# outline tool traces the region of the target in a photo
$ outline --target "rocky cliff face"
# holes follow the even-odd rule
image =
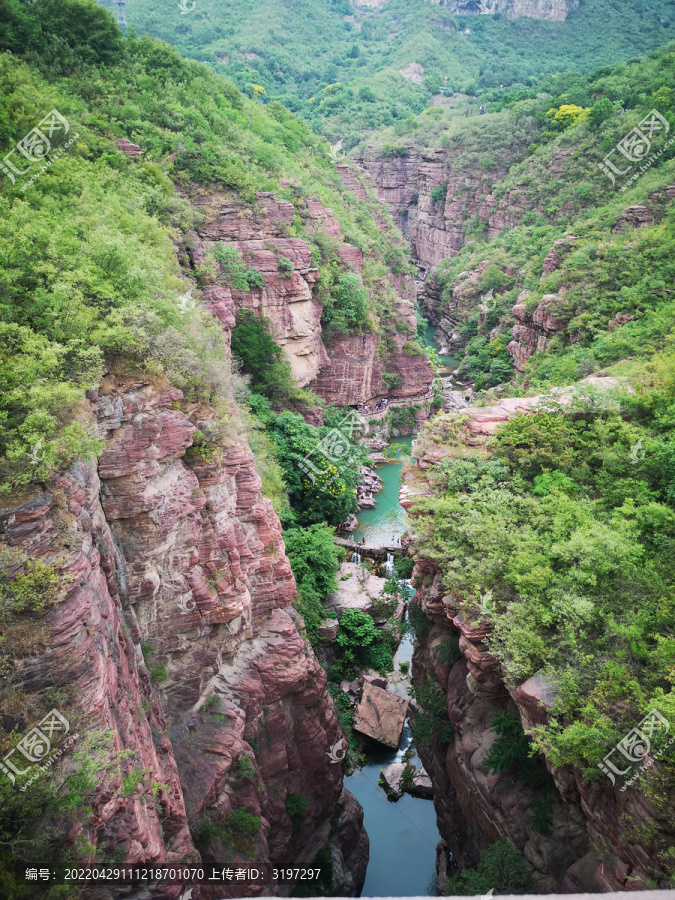
[[[519,716],[526,731],[545,722],[553,706],[552,686],[539,674],[516,688],[507,688],[502,679],[499,665],[484,642],[489,626],[486,621],[467,622],[457,610],[457,601],[443,592],[439,570],[429,561],[419,557],[413,575],[423,583],[415,598],[431,625],[427,635],[417,646],[413,660],[414,682],[434,681],[446,695],[448,713],[455,735],[448,746],[436,738],[431,747],[418,751],[434,783],[434,799],[442,838],[464,867],[475,865],[479,852],[504,835],[520,849],[531,867],[534,890],[541,892],[581,892],[647,890],[653,871],[652,845],[659,835],[670,834],[671,824],[640,792],[629,790],[623,793],[605,781],[584,785],[580,771],[571,767],[560,769],[548,766],[555,783],[555,796],[548,795],[552,807],[549,835],[537,833],[530,820],[535,791],[507,774],[488,772],[482,764],[497,735],[489,725],[495,713],[506,710]],[[458,662],[449,663],[443,648],[458,645],[462,655]],[[445,854],[439,857],[439,877],[445,875]]]
[[[220,195],[212,195],[199,202],[205,214],[204,221],[196,227],[196,233],[189,249],[193,264],[198,265],[203,262],[207,253],[219,242],[236,248],[248,266],[254,267],[263,277],[263,287],[246,291],[225,289],[232,299],[236,309],[244,308],[257,310],[270,321],[277,342],[283,349],[290,363],[294,381],[301,386],[309,384],[328,360],[321,338],[321,306],[312,299],[312,287],[316,282],[318,273],[312,262],[310,250],[305,241],[287,236],[288,229],[294,220],[294,207],[290,202],[276,199],[271,193],[259,193],[253,207]],[[340,229],[329,210],[317,210],[318,204],[313,204],[307,211],[308,219],[318,227],[327,223],[329,233]],[[291,261],[294,270],[288,274],[279,271],[279,255]]]
[[[570,13],[578,7],[580,0],[447,0],[446,5],[456,14],[462,15],[473,14],[489,14],[500,13],[511,19],[525,17],[541,19],[552,21],[564,21]]]
[[[508,170],[501,168],[486,173],[474,168],[453,170],[449,164],[448,150],[441,148],[432,148],[419,152],[411,150],[403,157],[376,157],[363,160],[362,164],[372,180],[379,200],[387,205],[406,236],[410,239],[413,255],[424,269],[437,265],[444,259],[454,256],[465,242],[464,231],[466,222],[477,215],[486,225],[490,237],[510,226],[518,212],[518,203],[510,204],[499,201],[492,195],[492,187]],[[432,190],[447,185],[444,197],[432,201]],[[517,156],[522,146],[514,146],[514,160]]]
[[[424,548],[416,545],[414,535],[408,551],[416,558],[412,582],[419,585],[413,602],[419,606],[428,624],[419,631],[413,662],[414,683],[436,683],[446,697],[448,715],[455,734],[449,743],[442,743],[438,729],[431,747],[418,749],[434,785],[434,801],[439,819],[439,828],[447,849],[452,849],[462,866],[475,866],[479,852],[504,835],[522,851],[531,868],[536,891],[568,893],[646,889],[653,877],[659,841],[672,834],[672,825],[648,797],[635,790],[614,788],[607,779],[585,784],[580,770],[570,766],[558,768],[546,763],[556,789],[547,795],[551,803],[551,827],[547,836],[534,829],[531,817],[536,792],[507,773],[488,771],[483,762],[497,736],[490,723],[494,714],[504,710],[518,716],[526,733],[546,721],[554,707],[555,689],[541,671],[519,685],[506,685],[499,662],[486,645],[490,627],[489,617],[478,612],[470,618],[460,610],[462,598],[445,593],[439,565],[424,556]],[[500,423],[519,413],[531,413],[541,398],[507,398],[495,407],[472,407],[460,413],[467,417],[461,438],[465,446],[482,446]],[[426,494],[428,470],[457,451],[446,440],[422,440],[416,443],[416,467],[408,469],[400,500],[409,509],[414,496]],[[610,391],[617,387],[617,379],[594,377],[580,383]],[[573,388],[555,389],[557,399],[565,405],[573,394]],[[446,874],[447,852],[439,855],[439,879]],[[440,419],[435,431],[442,436]]]
[[[203,222],[197,226],[188,248],[193,267],[200,267],[213,247],[220,243],[237,248],[248,266],[255,268],[263,278],[263,286],[249,291],[237,290],[210,281],[204,295],[211,310],[227,328],[233,327],[236,309],[256,309],[270,321],[276,341],[283,349],[290,363],[294,381],[301,386],[309,386],[329,402],[344,406],[366,403],[382,397],[419,399],[425,396],[432,379],[431,368],[422,359],[413,364],[401,353],[405,339],[399,337],[384,358],[376,335],[371,333],[361,336],[337,335],[326,341],[321,328],[322,307],[311,295],[318,278],[307,241],[286,236],[295,216],[294,205],[269,193],[259,193],[252,209],[237,201],[216,194],[199,202],[205,214]],[[346,266],[357,272],[362,271],[363,257],[361,250],[344,241],[341,227],[331,210],[316,202],[307,200],[300,208],[304,226],[309,233],[320,231],[337,241],[341,257]],[[390,275],[388,279],[398,298],[397,318],[406,320],[414,330],[416,324],[412,304],[415,292],[411,276]],[[401,385],[393,392],[383,388],[382,375],[384,368],[400,377]],[[293,271],[287,274],[279,271],[279,256],[291,260]]]
[[[88,394],[88,411],[105,445],[97,464],[79,461],[41,491],[29,492],[0,512],[1,538],[15,556],[17,573],[30,557],[54,566],[64,587],[58,601],[41,620],[41,643],[21,653],[22,620],[15,625],[16,643],[5,644],[15,659],[10,694],[21,698],[21,719],[26,729],[40,718],[44,690],[58,683],[62,692],[60,711],[79,732],[77,751],[105,732],[111,741],[105,757],[112,770],[92,798],[93,817],[78,830],[107,860],[116,854],[127,863],[244,860],[282,864],[309,864],[323,847],[330,845],[337,893],[359,894],[369,853],[360,807],[342,786],[342,766],[332,765],[326,752],[343,738],[323,672],[304,636],[304,622],[291,606],[296,587],[281,537],[281,526],[270,502],[261,496],[253,455],[237,430],[235,409],[219,451],[203,454],[192,447],[194,432],[213,433],[217,414],[206,405],[190,402],[168,383],[107,373],[97,389]],[[205,300],[228,332],[234,322],[232,292],[214,285],[206,293]],[[260,820],[254,835],[232,835],[227,816],[234,810],[244,810]],[[286,807],[290,797],[305,811],[291,819]],[[174,900],[174,893],[164,889],[155,896]]]
[[[566,871],[587,854],[589,843],[579,797],[557,796],[552,805],[552,824],[548,835],[539,834],[530,826],[531,806],[537,792],[504,773],[489,773],[482,764],[496,737],[489,724],[493,716],[503,710],[518,711],[502,680],[497,662],[482,641],[486,626],[463,621],[451,598],[443,595],[439,574],[432,564],[420,559],[412,575],[424,583],[415,598],[432,625],[424,641],[418,643],[413,660],[413,677],[416,683],[430,681],[438,684],[446,696],[448,713],[454,732],[453,740],[446,746],[436,739],[430,748],[422,748],[420,754],[434,785],[434,799],[443,839],[463,866],[476,865],[479,853],[501,836],[506,836],[521,850],[532,868],[533,888],[538,892],[556,892],[560,890]],[[459,646],[462,659],[452,664],[443,648]]]
[[[298,859],[308,864],[328,841],[336,808],[346,847],[335,840],[333,854],[343,871],[339,890],[356,891],[365,874],[368,847],[357,804],[343,794],[341,766],[332,766],[325,752],[342,738],[324,673],[303,636],[303,622],[290,605],[296,590],[275,512],[262,496],[252,454],[241,440],[210,462],[185,456],[194,432],[206,424],[170,385],[132,382],[108,375],[89,401],[107,443],[98,465],[76,463],[45,492],[3,512],[4,538],[11,547],[56,565],[67,592],[46,619],[49,643],[39,655],[21,661],[13,685],[35,702],[45,686],[56,681],[72,692],[62,712],[78,726],[83,744],[99,731],[113,735],[113,759],[125,750],[128,759],[94,800],[95,818],[81,832],[107,855],[122,851],[127,862],[177,862],[198,855],[187,825],[191,825],[203,861],[221,861],[229,852],[218,837],[200,838],[205,823],[223,826],[232,809],[244,809],[260,818],[254,848],[242,848],[236,855],[279,864]],[[309,803],[301,823],[293,823],[285,807],[288,798],[303,795]],[[139,769],[139,786],[128,796],[119,793],[122,776]],[[162,785],[154,795],[151,783]]]

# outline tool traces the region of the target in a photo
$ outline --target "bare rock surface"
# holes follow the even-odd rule
[[[396,748],[399,742],[408,707],[408,701],[394,694],[377,687],[366,682],[363,686],[361,701],[355,712],[353,728],[358,731],[388,746]]]
[[[335,611],[340,619],[345,609],[358,609],[364,612],[371,613],[374,604],[379,600],[387,580],[374,575],[366,568],[357,563],[344,562],[337,573],[338,591],[327,599],[325,604],[326,609]]]

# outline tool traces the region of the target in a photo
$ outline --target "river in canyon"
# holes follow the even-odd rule
[[[410,723],[406,721],[397,751],[371,742],[366,751],[367,763],[345,779],[345,785],[356,797],[364,808],[364,824],[370,839],[370,858],[362,896],[435,896],[435,849],[439,839],[433,802],[405,794],[396,802],[389,801],[384,789],[378,784],[381,770],[392,763],[404,761],[404,754],[412,745]],[[356,541],[364,537],[368,543],[390,543],[392,536],[399,539],[407,528],[405,513],[398,500],[402,462],[395,460],[378,467],[377,471],[383,481],[382,491],[377,494],[377,507],[373,510],[364,510],[358,514],[359,525],[354,533]],[[411,664],[414,635],[408,632],[397,649],[394,662],[394,672],[398,674],[401,661]],[[390,690],[407,697],[407,679],[398,677],[396,685],[390,685]],[[413,437],[394,439],[410,448]],[[421,763],[416,753],[410,761],[418,770]]]
[[[391,763],[404,761],[406,750],[412,749],[414,754],[410,761],[417,770],[422,766],[414,747],[409,721],[406,719],[399,746],[395,751],[370,741],[366,750],[367,763],[345,779],[345,785],[356,797],[364,808],[364,824],[370,839],[370,857],[362,897],[436,896],[436,847],[440,839],[432,800],[413,797],[406,793],[396,802],[389,801],[385,789],[379,785],[380,771]],[[358,512],[359,525],[353,533],[356,544],[365,538],[366,543],[387,544],[402,537],[408,527],[405,511],[398,501],[402,460],[392,459],[376,468],[382,480],[382,489],[377,495],[376,509]],[[400,676],[400,662],[406,662],[411,666],[415,634],[409,631],[402,640],[394,659],[394,677],[388,688],[401,696],[407,697],[409,680]],[[427,326],[423,342],[438,352],[439,348],[434,339],[434,326]],[[415,437],[394,437],[391,441],[404,445],[408,452]],[[449,356],[442,356],[441,361],[447,369],[457,368],[457,360]],[[415,592],[409,587],[409,597]]]

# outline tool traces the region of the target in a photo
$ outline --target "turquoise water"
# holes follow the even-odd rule
[[[394,750],[372,742],[368,744],[366,765],[345,779],[345,787],[353,793],[364,808],[364,824],[370,840],[370,857],[362,897],[435,896],[435,851],[439,836],[433,802],[405,794],[395,803],[388,800],[384,789],[378,785],[381,769],[394,762],[403,761],[405,752],[411,747],[412,737],[408,720],[406,720],[398,749]],[[383,489],[377,496],[377,509],[358,512],[359,526],[354,532],[355,540],[365,537],[367,542],[390,542],[392,535],[399,538],[408,528],[405,512],[398,502],[401,462],[391,462],[376,468],[383,481]],[[411,663],[414,637],[408,633],[401,642],[395,657],[394,673],[398,672],[401,661]],[[407,697],[408,681],[399,679],[388,688],[401,696]],[[410,448],[412,437],[395,439]],[[418,769],[421,764],[415,752],[411,761]],[[409,596],[415,591],[409,587]]]
[[[364,767],[345,779],[345,787],[353,793],[364,808],[364,824],[370,840],[370,856],[362,897],[435,896],[435,849],[439,839],[433,802],[405,794],[395,803],[388,800],[384,790],[378,783],[381,769],[394,762],[403,761],[404,754],[411,745],[412,739],[408,720],[406,720],[398,750],[393,750],[371,742],[367,753],[368,761]],[[399,662],[411,662],[414,638],[407,634],[399,646],[395,659],[395,671],[399,670]],[[390,689],[402,696],[408,696],[406,683]],[[418,769],[421,764],[415,752],[411,761]]]
[[[399,503],[398,495],[402,462],[396,461],[375,467],[378,474],[383,480],[383,489],[375,495],[377,504],[375,510],[363,510],[356,514],[360,524],[353,532],[355,541],[360,541],[364,536],[367,543],[390,543],[392,536],[399,539],[408,528],[405,512]],[[409,452],[413,437],[394,438],[396,443],[404,444]]]
[[[434,339],[435,326],[429,324],[425,330],[424,345],[432,348],[438,352],[440,347]],[[457,368],[458,364],[458,360],[451,355],[439,355],[441,361],[446,368],[453,370]]]

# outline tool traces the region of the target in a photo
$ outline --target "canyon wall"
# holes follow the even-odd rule
[[[104,444],[98,462],[79,460],[47,484],[23,491],[0,509],[0,535],[16,575],[32,559],[55,568],[61,585],[58,596],[41,614],[17,615],[10,621],[2,653],[13,661],[3,702],[23,732],[39,721],[53,703],[46,692],[58,686],[58,709],[78,734],[73,752],[85,751],[97,760],[101,780],[88,799],[92,814],[83,818],[68,840],[87,840],[104,859],[136,863],[210,862],[240,864],[248,860],[276,865],[309,865],[323,847],[329,848],[336,894],[358,895],[365,876],[369,848],[360,806],[343,787],[342,766],[332,765],[327,752],[343,738],[323,671],[306,639],[302,619],[292,606],[296,586],[284,547],[279,518],[260,492],[261,481],[232,404],[229,415],[187,398],[163,378],[137,378],[108,370],[96,389],[89,391],[82,413]],[[276,327],[285,329],[297,360],[319,365],[318,320],[308,286],[312,270],[305,242],[279,239],[276,246],[295,260],[297,275],[263,296]],[[236,299],[230,289],[211,283],[202,301],[230,335]],[[260,265],[272,256],[252,230],[242,250]],[[233,811],[255,817],[253,832],[235,833]],[[152,896],[174,900],[181,891],[164,886]],[[232,214],[224,210],[220,230],[232,234]],[[194,900],[210,900],[210,889],[195,887]],[[207,436],[207,445],[192,446],[195,433]],[[230,404],[226,373],[220,401]],[[26,647],[26,629],[35,636]],[[298,321],[309,323],[301,336]],[[297,317],[288,307],[305,309]]]
[[[392,346],[384,352],[377,332],[366,332],[362,335],[333,335],[327,340],[321,328],[322,307],[312,296],[319,276],[307,240],[287,236],[297,216],[294,205],[269,193],[259,193],[252,208],[223,195],[210,195],[197,203],[204,215],[204,221],[197,225],[187,247],[192,266],[208,285],[206,295],[212,310],[230,327],[229,312],[219,311],[222,300],[234,310],[251,309],[258,311],[270,321],[275,340],[283,349],[290,363],[294,382],[301,386],[309,386],[324,399],[339,406],[362,405],[387,396],[393,399],[411,398],[412,403],[426,396],[432,379],[431,367],[421,357],[414,361],[403,353],[404,338],[397,335]],[[246,263],[262,276],[264,286],[246,291],[217,285],[211,276],[204,277],[201,268],[215,245],[220,243],[237,248]],[[345,241],[340,224],[331,210],[314,201],[307,200],[297,205],[303,226],[308,233],[321,232],[334,240],[345,267],[360,274],[363,266],[363,252]],[[415,291],[411,276],[391,274],[387,280],[397,295],[396,321],[405,320],[411,329],[416,327],[413,305]],[[386,370],[398,376],[401,384],[392,390],[383,386],[382,375]],[[287,273],[279,270],[279,256],[290,260],[294,269]]]
[[[533,891],[555,893],[646,890],[654,878],[652,843],[659,835],[670,834],[671,824],[643,793],[614,789],[607,780],[585,784],[578,768],[548,766],[555,783],[554,796],[549,790],[551,824],[547,834],[541,834],[531,825],[532,803],[541,793],[507,773],[488,771],[482,764],[497,736],[490,723],[494,715],[504,710],[519,716],[526,731],[545,722],[552,709],[554,691],[543,675],[537,674],[515,689],[505,687],[498,662],[484,643],[489,627],[488,621],[466,622],[457,608],[457,601],[443,592],[440,570],[431,562],[418,556],[413,576],[421,585],[414,599],[430,623],[428,633],[417,645],[413,661],[414,683],[437,683],[446,697],[448,714],[455,735],[449,743],[442,743],[437,733],[431,746],[418,751],[434,785],[434,802],[445,847],[453,851],[461,866],[475,866],[480,852],[500,837],[507,837],[523,854],[532,869]],[[461,660],[448,663],[444,648],[459,645]],[[447,852],[439,856],[439,878],[446,874]]]
[[[128,863],[241,860],[247,858],[275,864],[308,863],[332,838],[336,873],[342,871],[336,890],[356,893],[365,875],[368,853],[360,808],[342,788],[342,767],[331,765],[326,751],[343,738],[323,672],[304,636],[303,621],[291,606],[295,585],[272,504],[262,497],[252,454],[242,438],[225,447],[221,458],[206,460],[187,454],[197,427],[209,429],[202,409],[185,402],[181,393],[165,383],[135,382],[108,374],[88,400],[106,444],[98,465],[78,461],[44,491],[2,510],[3,538],[9,548],[55,566],[64,587],[58,603],[44,616],[44,646],[18,663],[11,688],[35,719],[41,711],[42,691],[56,683],[66,693],[60,711],[80,733],[76,752],[106,733],[111,744],[105,756],[114,769],[92,798],[93,818],[79,830],[108,859],[119,853]],[[260,824],[248,845],[232,851],[219,830],[235,808],[259,817]],[[308,804],[301,822],[292,820],[286,808],[287,798],[303,796]],[[121,791],[122,781],[133,771],[138,782]]]
[[[518,204],[509,204],[495,198],[492,193],[493,186],[506,174],[508,168],[501,166],[487,173],[474,166],[453,169],[448,149],[434,148],[418,151],[411,148],[405,150],[405,156],[373,156],[360,161],[371,180],[379,200],[388,206],[398,225],[411,243],[412,253],[418,264],[425,270],[455,255],[465,242],[465,225],[470,218],[477,217],[484,223],[490,238],[518,221]],[[445,196],[432,201],[433,189],[447,186]],[[527,145],[514,140],[514,162],[520,149],[525,150]]]
[[[450,741],[443,741],[442,730],[437,728],[430,746],[417,748],[434,785],[434,800],[445,852],[439,853],[439,884],[447,874],[447,850],[452,850],[461,866],[475,867],[480,853],[500,837],[506,837],[522,852],[531,869],[535,892],[583,892],[645,890],[656,880],[660,888],[669,886],[654,870],[660,844],[672,834],[672,822],[664,815],[662,805],[630,787],[624,792],[605,779],[585,784],[581,770],[571,766],[557,768],[545,762],[556,788],[545,793],[550,805],[550,826],[546,835],[534,828],[532,803],[543,794],[508,772],[492,772],[483,763],[498,735],[491,723],[493,715],[505,711],[519,718],[526,733],[547,721],[554,708],[555,688],[540,671],[520,685],[506,685],[499,662],[485,642],[491,629],[489,615],[479,613],[469,618],[462,610],[462,598],[444,592],[442,572],[415,541],[414,530],[407,552],[416,560],[411,579],[417,588],[413,602],[425,616],[423,628],[418,621],[413,667],[414,684],[435,683],[446,698],[447,712],[454,733]],[[495,407],[473,407],[461,412],[466,419],[461,438],[466,447],[482,446],[499,424],[520,412],[530,412],[540,398],[507,398]],[[434,438],[418,442],[416,465],[406,471],[400,501],[409,509],[414,498],[428,493],[427,472],[457,450]],[[580,383],[610,390],[617,387],[617,379],[595,377]],[[558,389],[563,403],[571,389]]]

